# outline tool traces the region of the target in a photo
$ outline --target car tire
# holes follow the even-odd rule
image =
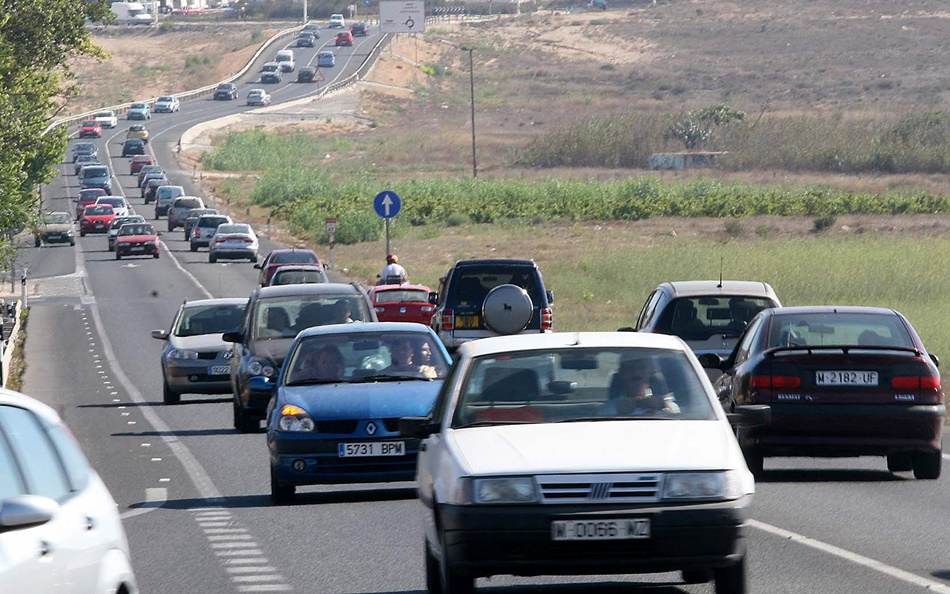
[[[494,288],[485,296],[482,308],[485,325],[496,333],[504,335],[516,334],[526,328],[532,319],[534,307],[533,302],[525,289],[513,284],[504,284]]]
[[[189,230],[188,232],[187,229],[184,233],[184,238],[186,241],[191,239],[190,238],[191,234]]]
[[[69,243],[70,246],[75,246],[75,239],[71,239]]]
[[[256,432],[259,428],[259,422],[256,418],[251,416],[241,405],[235,402],[234,407],[234,420],[235,428],[241,433],[251,433]]]
[[[217,256],[214,254],[209,254],[209,263],[211,263],[213,264],[217,262]]]
[[[81,231],[80,234],[81,237],[85,237],[86,233],[83,231]]]
[[[249,257],[249,261],[253,264],[258,262],[258,258],[255,254],[255,256]]]
[[[897,453],[893,454],[889,454],[886,456],[888,472],[907,472],[913,470],[914,466],[913,457],[908,453]]]
[[[108,245],[107,248],[107,250],[111,252],[115,250],[115,249],[114,245]]]
[[[176,226],[169,221],[168,224],[168,231],[170,232],[174,231],[175,227]]]
[[[270,474],[271,494],[271,500],[274,505],[289,505],[294,503],[296,496],[296,487],[292,485],[287,486],[283,486],[278,483],[275,476],[273,467]]]
[[[41,239],[38,237],[35,238],[34,247],[40,248],[42,244],[42,243]]]
[[[742,451],[747,465],[750,471],[756,477],[760,477],[764,471],[764,457],[760,451],[756,449],[749,448]]]
[[[160,257],[160,249],[158,252],[157,250],[153,256],[154,259],[159,259]]]
[[[737,563],[724,567],[714,569],[715,591],[716,594],[746,594],[746,566],[745,555],[743,555]]]
[[[917,452],[913,455],[913,472],[916,479],[929,480],[934,480],[939,478],[941,474],[942,458],[942,452],[938,450],[937,451]]]
[[[444,553],[443,557],[439,565],[439,572],[441,591],[445,594],[474,594],[475,588],[475,579],[459,573],[452,567],[447,557]],[[445,542],[444,533],[441,537],[443,543]]]
[[[427,591],[431,594],[443,594],[442,590],[440,573],[438,560],[434,557],[427,539],[425,539],[425,561],[426,583]]]
[[[190,251],[193,252],[197,252],[198,248],[197,245],[193,244],[191,244],[190,247]]]
[[[686,584],[700,584],[707,583],[713,579],[713,571],[706,569],[701,569],[697,570],[683,570],[681,573],[683,582]]]
[[[181,394],[178,393],[171,390],[167,383],[163,383],[163,400],[164,404],[169,405],[175,405],[180,403],[181,399]]]
[[[116,251],[115,255],[115,259],[117,260],[121,260],[122,257],[120,253]]]

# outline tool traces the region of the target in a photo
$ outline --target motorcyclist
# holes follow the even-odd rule
[[[395,284],[405,284],[409,282],[409,278],[405,268],[398,264],[398,257],[394,254],[388,254],[386,259],[387,263],[382,269],[379,275],[378,285]]]

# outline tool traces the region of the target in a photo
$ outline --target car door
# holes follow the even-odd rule
[[[743,365],[749,358],[753,351],[754,346],[766,319],[764,315],[757,315],[750,324],[737,343],[735,348],[730,356],[723,364],[723,370],[721,375],[715,379],[714,387],[721,404],[726,412],[730,412],[736,402]]]
[[[30,567],[30,580],[39,578],[41,587],[15,588],[9,591],[26,592],[37,592],[48,586],[51,592],[91,592],[96,590],[98,560],[103,556],[106,546],[96,529],[98,512],[83,485],[73,485],[64,467],[63,460],[38,418],[28,410],[13,406],[0,406],[0,427],[22,473],[27,493],[45,496],[59,502],[60,506],[48,523],[21,531],[12,538],[20,541],[16,547],[17,555],[27,554],[20,560]],[[9,585],[5,576],[4,589]],[[5,533],[4,539],[14,533]],[[12,554],[14,543],[10,543],[10,548]]]

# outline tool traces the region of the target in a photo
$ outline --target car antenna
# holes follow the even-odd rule
[[[720,269],[719,282],[717,286],[718,289],[722,289],[723,285],[722,283],[723,273],[723,256],[721,256],[720,259]]]

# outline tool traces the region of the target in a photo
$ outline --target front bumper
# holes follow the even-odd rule
[[[75,237],[73,233],[41,233],[40,236],[41,241],[45,243],[70,243],[75,241]]]
[[[122,256],[153,256],[159,252],[159,247],[154,244],[149,244],[137,246],[130,246],[120,243],[116,243],[115,248],[117,255]]]
[[[223,360],[198,360],[177,361],[166,360],[165,375],[165,381],[172,390],[183,393],[212,394],[228,394],[232,393],[230,374],[230,362]],[[210,373],[216,365],[228,370],[222,374],[214,374]]]
[[[649,573],[722,567],[737,563],[745,553],[745,510],[752,497],[729,502],[668,506],[577,505],[533,506],[439,506],[438,511],[443,538],[443,551],[453,568],[464,575],[476,577],[504,574],[528,576],[537,575],[581,575]],[[651,522],[651,538],[634,540],[602,540],[558,541],[552,540],[552,521],[559,520],[635,519],[648,517]]]

